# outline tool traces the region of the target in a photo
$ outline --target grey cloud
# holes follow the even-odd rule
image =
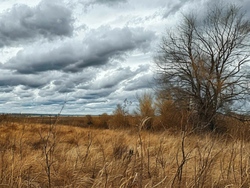
[[[132,102],[132,107],[133,105],[133,104],[136,100],[136,93],[134,92],[124,90],[121,92],[117,92],[111,93],[113,94],[109,96],[109,104],[114,107],[113,108],[114,110],[117,104],[122,104],[125,99],[127,99],[127,100]]]
[[[131,67],[119,68],[108,71],[102,76],[96,75],[97,79],[93,80],[89,85],[77,98],[81,98],[85,100],[90,100],[105,99],[108,104],[113,105],[108,99],[114,100],[112,99],[116,98],[115,102],[117,105],[117,101],[123,100],[126,98],[134,98],[136,94],[131,94],[130,90],[138,90],[147,88],[151,88],[150,82],[153,76],[149,69],[149,65],[144,65],[139,67],[135,70],[131,70]],[[122,97],[118,93],[122,92]],[[125,96],[124,93],[128,93]]]
[[[12,100],[14,96],[14,94],[12,93],[11,93],[4,92],[0,93],[1,98],[0,96],[0,104],[5,104],[10,101],[12,101]]]
[[[155,36],[153,32],[144,30],[143,28],[130,28],[126,27],[121,29],[122,28],[115,28],[113,29],[108,26],[104,26],[94,30],[90,31],[90,34],[85,38],[83,42],[86,46],[86,51],[82,53],[86,54],[79,61],[74,64],[67,67],[63,70],[75,72],[89,66],[94,66],[103,65],[109,62],[109,60],[122,58],[126,53],[135,49],[139,49],[145,51],[149,50],[150,44],[152,40],[153,40]]]
[[[216,5],[220,4],[223,6],[231,4],[234,4],[240,7],[246,12],[246,16],[249,18],[250,18],[250,14],[249,10],[250,6],[250,1],[246,0],[237,1],[237,3],[233,0],[224,0],[214,1],[206,0],[202,1],[192,0],[178,0],[176,1],[169,2],[171,1],[169,1],[165,8],[165,11],[163,15],[163,18],[166,18],[177,13],[191,13],[195,12],[196,15],[196,12],[199,16],[203,16],[204,13],[210,9],[212,9],[214,5]]]
[[[245,10],[245,15],[247,19],[250,19],[250,10],[249,12],[250,8],[250,1],[248,0],[243,0],[240,2],[236,2],[239,3],[239,4],[242,8],[244,12]],[[235,3],[235,1],[232,2]]]
[[[34,80],[34,78],[32,77],[29,78],[28,76],[14,75],[15,76],[11,76],[1,77],[0,80],[0,86],[13,86],[24,85],[34,88],[38,88],[43,86],[47,83],[44,83],[44,81]]]
[[[47,105],[51,106],[49,105],[56,105],[54,104],[59,105],[63,105],[64,103],[65,102],[60,99],[49,100],[51,99],[48,100],[41,103],[41,104],[46,106]],[[58,112],[60,111],[56,112],[56,113],[60,113]]]
[[[115,91],[115,89],[111,88],[104,88],[97,90],[93,90],[87,91],[87,93],[81,98],[86,99],[100,99],[98,98],[108,97],[109,95]]]
[[[71,94],[70,93],[69,100],[70,100],[74,102],[77,101],[82,103],[80,104],[84,104],[95,103],[93,102],[97,101],[101,102],[99,101],[106,102],[110,95],[116,91],[116,88],[102,88],[98,90],[89,89],[85,90],[86,89],[79,89],[75,92]]]
[[[82,90],[82,92],[79,96],[78,94],[78,98],[89,100],[92,99],[93,101],[93,99],[97,100],[95,99],[105,98],[109,96],[111,94],[117,90],[117,87],[100,88],[99,89],[95,88],[95,87],[94,85],[92,89],[92,84],[91,86],[90,84],[89,89],[85,90]]]
[[[104,74],[98,74],[94,75],[93,79],[85,85],[84,89],[87,90],[94,90],[92,91],[103,89],[110,89],[115,91],[115,90],[124,86],[125,85],[126,85],[127,80],[131,80],[131,83],[134,78],[135,77],[140,74],[144,74],[144,73],[149,71],[149,65],[142,65],[144,66],[140,66],[136,69],[131,71],[131,67],[126,67],[110,68],[110,70],[106,70]]]
[[[118,28],[102,27],[91,31],[82,42],[71,40],[73,41],[62,42],[55,48],[48,50],[49,46],[51,48],[50,44],[44,45],[44,50],[42,46],[38,46],[28,49],[20,51],[17,55],[4,64],[2,68],[10,69],[23,74],[29,74],[53,70],[60,70],[66,72],[81,72],[84,68],[103,65],[107,64],[110,60],[121,59],[128,52],[138,49],[145,52],[149,50],[151,41],[153,40],[155,36],[153,32],[145,30],[141,28]],[[40,48],[39,52],[36,48]]]
[[[125,3],[128,1],[126,0],[80,0],[81,3],[81,5],[82,3],[85,8],[86,9],[93,6],[94,5],[98,5],[98,4],[110,6],[119,5],[117,4]]]
[[[163,18],[167,18],[168,16],[173,15],[181,9],[181,7],[182,7],[186,4],[184,3],[189,1],[183,1],[185,2],[179,1],[175,1],[173,2],[172,2],[167,5],[167,9],[163,16]]]
[[[169,18],[169,17],[174,15],[178,13],[189,13],[196,12],[200,14],[203,14],[206,9],[209,5],[215,3],[208,0],[201,1],[193,0],[176,0],[174,1],[168,1],[168,2],[165,6],[163,14],[163,18]],[[216,3],[218,3],[217,1]],[[173,19],[172,17],[171,19]]]
[[[126,0],[92,0],[92,4],[93,3],[108,4],[111,5],[120,3],[124,3],[128,1]]]
[[[58,91],[60,93],[69,93],[74,92],[76,88],[76,84],[70,80],[62,81],[55,80],[54,82],[53,80],[54,91]],[[81,81],[84,82],[84,80]],[[63,79],[62,77],[61,79]]]
[[[8,93],[12,91],[13,91],[13,87],[9,86],[8,86],[4,85],[6,86],[1,86],[1,92],[4,93]]]
[[[33,41],[35,37],[43,36],[48,38],[52,38],[54,36],[71,36],[73,31],[72,20],[72,11],[61,4],[42,1],[37,7],[33,8],[23,5],[17,4],[13,6],[11,10],[0,15],[0,47],[8,45],[17,44],[21,42]]]
[[[123,81],[130,78],[130,77],[134,76],[135,72],[131,71],[129,67],[125,67],[127,68],[119,68],[109,71],[107,71],[103,77],[100,77],[95,80],[91,83],[92,87],[92,89],[111,88],[114,87],[118,85]]]
[[[78,91],[81,91],[80,95],[84,94],[82,93],[83,89],[81,88],[84,84],[88,89],[89,90],[91,90],[91,86],[88,84],[95,76],[99,71],[99,69],[95,69],[87,68],[86,71],[78,72],[80,73],[72,74],[62,73],[57,71],[42,73],[44,75],[48,75],[46,76],[48,79],[47,84],[42,87],[39,92],[39,96],[43,97],[52,96],[56,93],[59,95],[63,95],[68,94],[70,95]],[[33,75],[36,76],[38,75]]]
[[[39,88],[43,87],[50,82],[51,76],[47,75],[46,76],[42,74],[43,75],[27,75],[15,74],[11,72],[7,71],[1,72],[0,81],[0,87],[13,87],[21,85],[26,86],[28,90],[28,88]]]
[[[50,49],[50,44],[46,44],[43,48],[42,45],[39,51],[36,50],[40,47],[39,46],[35,46],[35,47],[24,50],[18,52],[16,56],[9,60],[10,61],[3,65],[1,65],[5,68],[13,70],[22,74],[30,74],[39,72],[43,72],[53,70],[60,70],[68,66],[69,65],[76,63],[82,58],[81,56],[83,51],[78,44],[74,45],[69,43],[64,43],[59,46],[60,47],[55,47]]]
[[[73,83],[68,82],[64,83],[66,82],[62,82],[59,86],[58,84],[57,86],[54,90],[59,92],[62,93],[70,93],[75,91],[76,87],[75,83],[71,82]]]
[[[27,89],[27,88],[23,86],[21,87],[17,87],[13,90],[13,94],[17,94],[15,95],[22,99],[29,98],[35,97],[34,96],[34,91],[33,93],[32,89]]]
[[[143,74],[139,75],[139,77],[133,79],[127,82],[125,87],[124,90],[127,91],[132,91],[142,89],[147,89],[151,88],[152,90],[153,86],[153,77],[152,73],[145,73],[147,74]]]
[[[150,71],[150,66],[146,64],[147,65],[142,65],[136,70],[137,74],[134,74],[134,77],[128,80],[125,85],[124,90],[127,91],[131,91],[143,89],[147,89],[151,88],[152,90],[154,80],[152,71]]]

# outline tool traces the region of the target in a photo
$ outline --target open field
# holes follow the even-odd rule
[[[236,122],[233,123],[235,126],[224,133],[211,133],[195,134],[181,131],[173,133],[168,130],[162,131],[150,131],[140,130],[140,126],[135,126],[125,129],[107,129],[95,127],[91,128],[74,125],[72,118],[70,126],[65,126],[62,120],[51,119],[51,122],[43,123],[38,119],[21,118],[17,120],[16,118],[5,117],[1,119],[0,130],[0,187],[250,187],[250,149],[248,124],[244,125]]]

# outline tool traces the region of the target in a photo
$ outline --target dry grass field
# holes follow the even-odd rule
[[[179,131],[174,132],[169,130],[148,131],[141,129],[143,124],[133,125],[126,129],[108,129],[75,125],[76,120],[71,119],[72,126],[67,126],[65,122],[53,120],[43,123],[39,120],[24,118],[5,118],[1,118],[0,131],[0,187],[111,187],[149,187],[219,187],[250,187],[250,161],[249,124],[244,124],[235,120],[227,121],[230,125],[224,133],[207,133],[197,134]],[[94,117],[96,123],[101,120]]]

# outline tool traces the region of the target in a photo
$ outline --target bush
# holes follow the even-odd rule
[[[109,128],[124,128],[129,127],[129,122],[127,117],[128,115],[128,113],[122,105],[118,104],[114,112],[113,111],[113,115],[109,122]]]

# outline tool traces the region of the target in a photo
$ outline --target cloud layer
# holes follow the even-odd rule
[[[153,32],[143,30],[143,28],[118,28],[102,27],[95,30],[91,30],[82,41],[78,41],[71,39],[64,41],[60,41],[52,47],[50,43],[44,44],[38,44],[18,52],[16,56],[10,59],[9,61],[2,65],[2,68],[9,69],[21,74],[35,74],[41,72],[56,70],[67,72],[79,72],[88,67],[95,67],[104,65],[116,59],[121,60],[128,53],[136,49],[146,52],[149,50],[150,43],[155,37]]]
[[[154,84],[152,58],[166,28],[170,28],[177,23],[182,13],[187,12],[193,8],[199,7],[200,12],[204,11],[209,1],[188,0],[169,1],[161,0],[154,1],[148,0],[140,1],[124,0],[65,0],[59,1],[39,0],[32,4],[28,1],[22,0],[19,4],[12,1],[6,1],[3,7],[8,7],[0,11],[0,53],[3,57],[0,61],[0,112],[23,113],[58,113],[66,101],[63,113],[68,114],[91,114],[112,113],[116,105],[127,99],[133,102],[131,108],[136,106],[136,95],[152,88]],[[250,7],[249,2],[245,0],[240,3],[245,7]]]

